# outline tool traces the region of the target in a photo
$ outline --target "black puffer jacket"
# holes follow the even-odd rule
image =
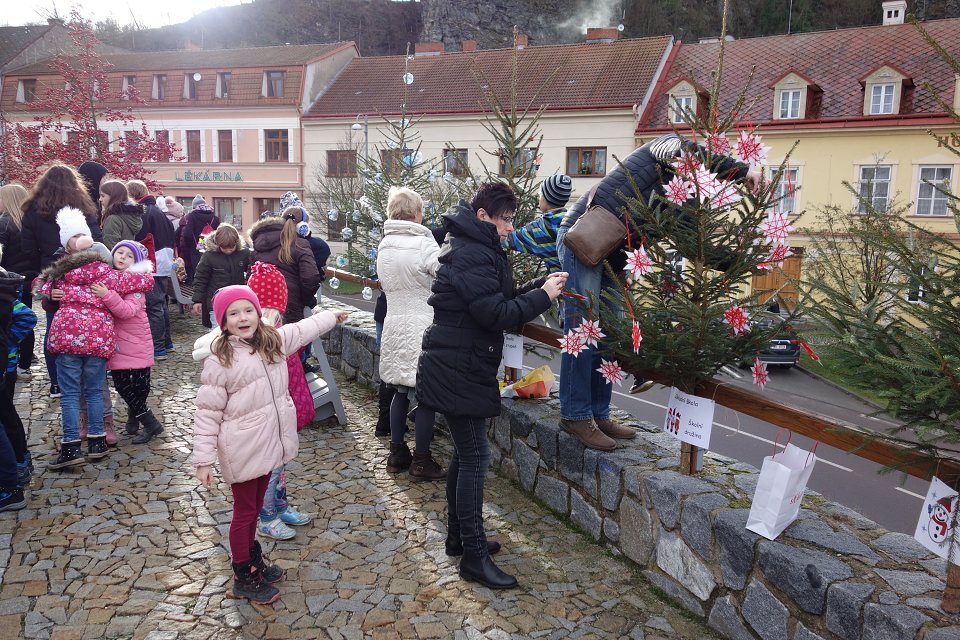
[[[38,210],[31,209],[25,213],[22,220],[21,243],[24,259],[30,262],[30,274],[37,273],[51,264],[59,257],[56,253],[61,252],[63,248],[60,243],[60,228],[56,221],[57,211],[42,213]],[[102,242],[103,237],[95,216],[88,214],[84,214],[87,224],[91,231],[91,235],[96,242]]]
[[[193,291],[192,302],[203,304],[201,319],[204,326],[208,328],[212,328],[209,317],[212,306],[212,298],[214,293],[221,288],[231,285],[238,285],[245,284],[250,270],[250,250],[242,246],[232,253],[227,255],[221,252],[219,246],[215,244],[213,236],[209,236],[205,244],[207,250],[202,255],[197,266],[193,282]]]
[[[184,258],[187,267],[188,273],[192,274],[200,260],[201,253],[197,247],[199,239],[204,229],[208,225],[215,230],[220,225],[220,220],[212,210],[194,209],[184,216],[185,221],[179,239],[179,246],[180,256]]]
[[[284,324],[290,324],[303,319],[303,309],[314,299],[321,282],[321,277],[311,248],[305,239],[296,237],[292,252],[293,262],[288,264],[279,259],[281,233],[284,222],[281,218],[271,217],[259,221],[250,228],[249,235],[253,249],[251,255],[251,262],[262,261],[276,266],[284,278],[288,293],[287,307],[284,313]]]
[[[428,302],[434,309],[434,321],[424,334],[417,375],[416,397],[424,406],[449,415],[483,418],[500,415],[500,397],[496,376],[502,354],[504,330],[515,328],[534,319],[551,306],[549,296],[541,287],[543,279],[533,281],[519,288],[515,286],[507,258],[494,225],[480,220],[467,202],[463,201],[445,214],[447,237],[440,254],[440,267]]]
[[[156,204],[156,198],[152,195],[148,195],[137,202],[144,207],[143,225],[137,235],[136,240],[141,242],[148,234],[152,234],[155,252],[164,249],[173,249],[175,242],[175,231],[169,220]]]
[[[22,275],[31,280],[39,273],[32,270],[33,261],[22,251],[21,231],[9,215],[3,214],[0,218],[0,246],[2,246],[2,260],[0,266],[5,269]]]
[[[598,185],[592,203],[601,206],[623,218],[623,208],[626,204],[625,197],[634,197],[648,203],[654,193],[664,195],[663,185],[673,177],[671,161],[684,150],[706,157],[706,151],[702,146],[671,133],[657,138],[638,148],[604,177]],[[711,171],[716,172],[718,179],[725,180],[743,179],[750,167],[727,156],[713,155]],[[560,226],[569,229],[585,211],[589,195],[589,190],[571,207]],[[722,270],[729,257],[718,256],[707,260]],[[623,252],[614,252],[611,256],[622,261],[624,256]],[[693,225],[693,220],[683,219],[682,224]],[[661,239],[650,233],[650,239],[655,242]],[[613,265],[616,272],[622,271],[622,265]],[[677,248],[685,255],[683,247]]]

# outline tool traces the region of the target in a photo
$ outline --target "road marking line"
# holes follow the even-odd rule
[[[921,500],[925,500],[926,496],[918,494],[909,490],[905,489],[901,487],[894,487],[896,490],[917,498]]]
[[[893,426],[900,426],[896,423],[883,419],[873,416],[861,413],[860,416],[867,419],[875,421],[880,422]]]

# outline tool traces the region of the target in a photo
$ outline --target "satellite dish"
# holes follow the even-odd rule
[[[200,73],[199,72],[195,72],[192,76],[192,77],[194,81],[198,82],[200,81],[202,77]]]
[[[623,32],[625,27],[624,26],[622,23],[620,24],[618,24],[617,29],[619,32]]]

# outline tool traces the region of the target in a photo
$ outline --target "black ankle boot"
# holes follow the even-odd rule
[[[125,428],[125,432],[129,435],[137,435],[139,431],[139,421],[136,419],[138,418],[129,411]]]
[[[489,588],[496,589],[505,589],[518,587],[518,583],[515,578],[499,569],[489,555],[477,556],[468,553],[462,557],[459,569],[460,576],[466,580],[477,582]]]
[[[407,444],[403,442],[399,444],[390,443],[390,453],[387,460],[386,469],[388,473],[398,473],[410,467],[412,460],[412,455]]]
[[[267,564],[267,560],[263,554],[262,548],[259,541],[255,540],[250,551],[250,561],[255,564],[263,576],[264,580],[272,584],[282,581],[284,577],[284,571],[279,566]]]
[[[154,415],[150,409],[145,412],[135,417],[143,426],[145,430],[131,441],[135,444],[141,444],[148,443],[155,436],[163,432],[164,428],[162,424]]]
[[[280,596],[279,590],[268,582],[252,560],[245,562],[232,564],[235,576],[232,590],[235,597],[248,599],[252,602],[260,604],[269,604],[277,600]]]

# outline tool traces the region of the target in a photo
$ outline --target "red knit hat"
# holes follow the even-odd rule
[[[258,298],[263,309],[272,308],[284,312],[287,306],[288,294],[285,279],[276,266],[265,262],[258,261],[253,263],[250,269],[251,274],[248,280],[248,286],[254,291]]]

